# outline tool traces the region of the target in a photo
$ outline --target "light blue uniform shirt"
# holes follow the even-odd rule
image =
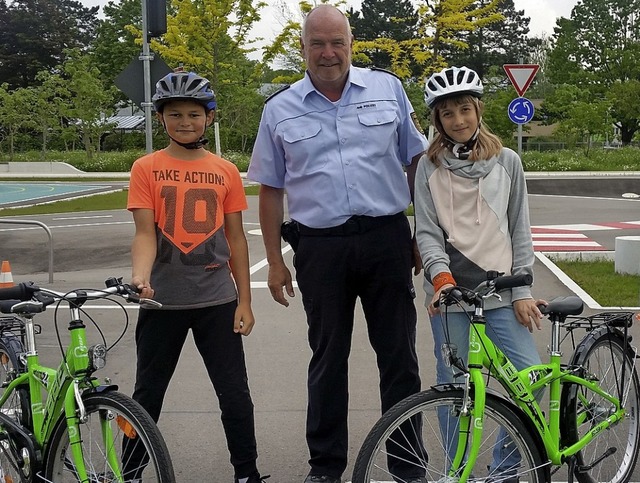
[[[351,67],[349,77],[339,101],[333,103],[316,90],[308,75],[266,102],[248,172],[248,178],[273,188],[286,188],[289,217],[307,226],[321,228],[340,225],[353,215],[381,216],[394,214],[406,209],[411,200],[403,165],[409,165],[413,157],[426,150],[428,146],[426,138],[416,127],[411,117],[413,110],[399,79],[387,72]]]

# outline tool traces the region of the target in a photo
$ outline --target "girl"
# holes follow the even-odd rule
[[[446,322],[434,305],[443,289],[457,285],[473,289],[480,283],[487,280],[487,271],[494,270],[510,275],[533,272],[534,257],[529,218],[526,185],[521,161],[515,152],[507,148],[482,123],[483,103],[480,99],[483,93],[482,83],[476,72],[465,67],[451,67],[434,74],[425,83],[425,96],[437,134],[418,166],[415,185],[416,236],[425,272],[424,286],[435,346],[437,384],[453,382],[455,368],[446,366],[441,348],[457,346],[457,356],[467,361],[469,318],[461,307],[449,307]],[[534,327],[540,328],[541,313],[531,295],[531,287],[515,288],[501,292],[501,300],[493,298],[486,301],[487,334],[500,348],[519,370],[541,362],[531,333]],[[511,483],[518,482],[517,467],[519,456],[508,448],[508,444],[497,444],[494,450],[494,461],[490,470],[490,478]]]

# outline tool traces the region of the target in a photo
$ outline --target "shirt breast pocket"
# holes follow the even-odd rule
[[[362,141],[364,148],[370,156],[378,156],[383,155],[389,151],[393,145],[398,143],[397,128],[399,122],[396,112],[392,110],[383,110],[379,111],[366,112],[358,114],[362,135]]]
[[[282,138],[284,142],[284,148],[287,160],[287,170],[292,174],[309,174],[323,169],[327,163],[327,151],[322,134],[322,127],[320,123],[300,121],[297,125],[289,125],[283,132]]]

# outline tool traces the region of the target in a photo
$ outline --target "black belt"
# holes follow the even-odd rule
[[[306,226],[300,223],[297,223],[300,235],[305,236],[345,236],[361,234],[390,223],[404,216],[404,212],[400,212],[393,215],[378,216],[374,217],[361,215],[356,215],[351,217],[344,223],[335,227],[323,228],[314,228]]]

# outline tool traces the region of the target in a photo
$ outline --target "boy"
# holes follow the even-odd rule
[[[251,307],[248,251],[241,214],[247,207],[242,181],[236,166],[206,150],[205,130],[214,119],[216,102],[208,80],[191,72],[170,73],[159,81],[152,99],[158,117],[171,141],[166,148],[138,159],[132,167],[128,205],[135,221],[135,234],[132,246],[132,284],[140,288],[142,297],[153,297],[164,306],[159,310],[141,309],[136,330],[137,361],[136,380],[133,397],[158,421],[163,399],[189,330],[193,331],[194,340],[218,397],[236,483],[259,483],[263,480],[256,468],[257,455],[252,402],[248,385],[241,335],[249,336],[255,322]]]

